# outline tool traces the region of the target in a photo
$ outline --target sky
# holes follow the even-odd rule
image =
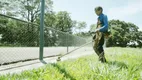
[[[114,19],[118,19],[126,22],[131,22],[138,26],[141,29],[138,29],[142,31],[142,0],[53,0],[53,11],[57,12],[60,11],[65,11],[69,12],[72,19],[73,20],[81,21],[85,21],[87,24],[87,28],[84,30],[88,31],[90,29],[90,25],[93,24],[95,24],[97,21],[97,17],[94,11],[94,8],[97,6],[102,6],[103,8],[103,13],[107,15],[108,16],[108,20]]]

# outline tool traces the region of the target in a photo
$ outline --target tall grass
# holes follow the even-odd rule
[[[19,74],[12,74],[2,75],[0,76],[0,80],[142,80],[142,51],[141,49],[127,48],[107,48],[105,52],[106,52],[107,63],[102,63],[98,61],[98,57],[94,54],[89,56],[85,56],[77,59],[74,59],[56,63],[54,64],[48,64],[38,69],[34,69],[30,71],[25,71]]]

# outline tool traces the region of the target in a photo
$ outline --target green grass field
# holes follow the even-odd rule
[[[77,59],[64,61],[63,62],[59,62],[56,64],[48,64],[38,69],[36,69],[29,71],[25,71],[19,74],[12,74],[2,75],[0,76],[0,80],[142,80],[142,49],[134,48],[107,48],[105,52],[106,52],[107,63],[102,63],[98,61],[98,57],[94,54],[89,56],[85,56]]]

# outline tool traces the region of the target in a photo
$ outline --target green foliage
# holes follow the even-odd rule
[[[91,24],[90,27],[90,31],[94,31],[95,30],[97,25],[95,24]]]
[[[107,47],[117,46],[122,47],[128,47],[126,46],[133,47],[142,47],[141,44],[142,44],[141,31],[138,31],[139,27],[132,23],[128,23],[124,21],[116,20],[110,20],[109,23],[109,29],[111,32],[111,37],[106,40],[107,41],[106,44]],[[96,27],[95,23],[94,25],[93,23],[90,27],[90,31],[94,31]]]
[[[87,26],[86,22],[78,22],[77,30],[78,29],[82,29],[86,27]]]
[[[79,21],[80,22],[74,21],[73,23],[76,33],[76,34],[80,35],[83,29],[85,29],[87,26],[86,22],[82,21],[83,22]],[[77,31],[78,29],[78,33]]]
[[[2,30],[2,32],[0,34],[2,35],[2,39],[0,40],[3,46],[3,44],[9,45],[13,45],[17,44],[17,46],[38,46],[39,42],[39,38],[38,40],[39,35],[39,31],[38,26],[33,25],[25,23],[15,20],[4,17],[2,18],[7,20],[7,21],[5,24],[2,19],[0,22],[0,30]],[[18,0],[12,1],[14,0],[10,0],[6,1],[0,1],[1,5],[0,9],[2,9],[6,11],[6,15],[18,17],[23,19],[21,20],[26,20],[33,23],[37,22],[37,17],[39,17],[40,11],[40,0]],[[45,8],[49,10],[52,10],[52,6],[53,2],[50,0],[46,0],[46,3]],[[44,10],[47,12],[50,12],[46,10]]]
[[[108,48],[105,50],[106,52],[107,63],[103,63],[99,62],[98,61],[97,55],[94,55],[86,56],[76,59],[73,60],[73,59],[61,62],[49,64],[38,69],[34,69],[29,71],[25,71],[21,73],[17,74],[13,74],[1,75],[0,78],[2,80],[9,80],[7,79],[16,80],[14,79],[19,80],[141,80],[142,78],[142,64],[141,59],[142,61],[142,56],[141,49],[135,48]]]
[[[0,26],[1,24],[0,29],[1,27],[0,31],[1,30],[0,34],[2,35],[2,39],[0,41],[2,43],[1,46],[13,45],[14,46],[37,46],[38,37],[37,39],[38,33],[38,27],[34,25],[24,24],[26,23],[15,21],[17,20],[8,19],[4,17],[1,17]],[[31,30],[32,29],[28,28],[28,26],[34,26],[34,29]],[[30,29],[30,30],[26,30],[29,29]]]
[[[82,41],[83,42],[85,43],[84,39],[82,38],[81,38],[71,35],[69,34],[72,34],[72,29],[74,25],[74,24],[68,12],[64,11],[61,11],[57,13],[53,12],[50,12],[45,14],[45,46],[70,46],[75,45],[76,42],[80,42],[76,44],[80,44],[81,45],[81,42],[83,45]],[[77,40],[81,39],[82,42],[79,41]],[[55,30],[54,30],[50,28],[54,28]],[[58,31],[55,31],[56,29]],[[64,33],[65,32],[67,33]]]
[[[70,17],[68,12],[64,11],[61,11],[57,13],[56,18],[56,24],[55,22],[56,29],[64,32],[73,33],[71,32],[72,30],[71,31],[72,26],[72,22],[71,17]]]
[[[73,24],[72,20],[68,12],[64,11],[60,11],[57,13],[53,12],[52,10],[52,6],[53,2],[50,0],[46,0],[45,11],[45,26],[44,30],[45,34],[44,33],[45,46],[63,46],[72,45],[73,43],[72,39],[73,40],[77,41],[77,39],[74,39],[74,36],[70,35],[69,34],[72,34],[72,30]],[[0,40],[1,46],[13,45],[22,46],[38,46],[39,44],[39,26],[33,25],[15,20],[0,16],[1,17],[0,22],[0,35],[2,35],[2,37]],[[0,5],[2,6],[1,8],[5,9],[11,6],[9,5],[15,5],[14,7],[12,6],[14,9],[18,7],[19,10],[15,12],[11,13],[14,14],[16,18],[17,17],[21,18],[21,16],[23,20],[26,20],[30,22],[39,24],[40,6],[40,0],[15,0],[16,3],[17,1],[17,5],[11,0],[7,1],[2,1]],[[4,6],[7,2],[8,7]],[[50,28],[54,28],[56,30],[54,30]],[[65,33],[62,33],[64,32],[67,32]],[[63,31],[61,32],[59,31]]]
[[[125,46],[136,47],[138,43],[138,42],[139,40],[140,41],[139,36],[138,33],[139,35],[138,27],[132,23],[127,23],[123,21],[115,20],[110,20],[109,22],[109,26],[111,29],[112,37],[108,39],[107,44],[107,46],[114,46],[127,47]],[[142,43],[139,42],[139,43],[140,44]]]

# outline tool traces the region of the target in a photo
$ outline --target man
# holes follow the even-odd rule
[[[97,28],[95,31],[96,33],[101,32],[102,34],[100,39],[97,45],[94,45],[93,47],[95,51],[99,57],[99,61],[104,62],[106,62],[106,57],[105,59],[104,51],[103,47],[105,39],[104,41],[104,35],[108,30],[108,20],[106,15],[104,14],[103,13],[103,8],[99,6],[95,8],[95,12],[98,17],[98,21],[100,21],[101,25],[101,28]],[[98,23],[99,22],[97,22],[97,23]]]

